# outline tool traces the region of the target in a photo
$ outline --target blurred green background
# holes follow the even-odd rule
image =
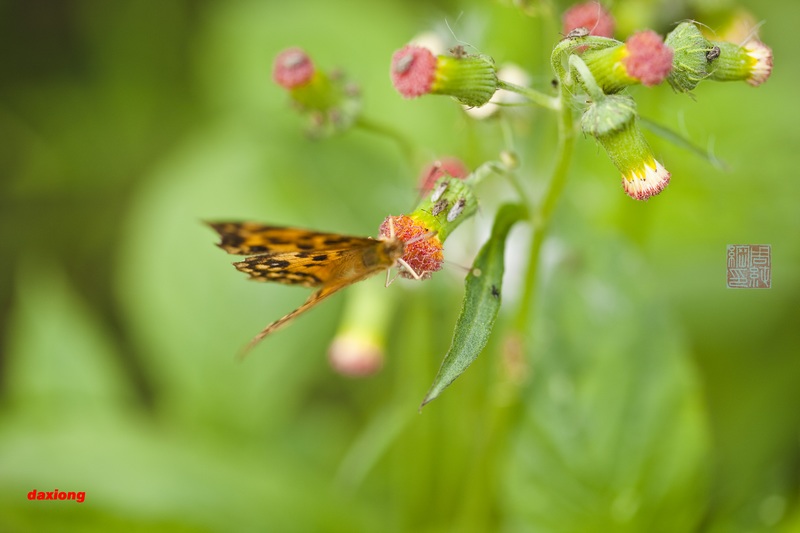
[[[522,369],[510,376],[502,363],[515,346],[508,325],[519,302],[512,274],[525,254],[526,228],[515,230],[502,312],[489,347],[468,372],[419,415],[417,409],[449,344],[463,289],[463,271],[453,266],[422,285],[402,281],[387,289],[397,296],[383,371],[358,381],[332,372],[324,357],[348,292],[338,295],[263,343],[243,365],[232,356],[260,328],[304,301],[306,290],[250,283],[232,268],[202,219],[246,219],[360,235],[374,235],[383,217],[413,208],[417,170],[389,140],[357,130],[316,143],[303,136],[303,123],[269,77],[273,56],[290,45],[303,46],[323,70],[341,66],[363,89],[365,113],[407,134],[430,160],[449,153],[475,167],[504,147],[498,121],[474,123],[445,97],[403,101],[390,86],[390,55],[420,31],[444,27],[502,63],[512,61],[531,72],[533,86],[547,91],[549,53],[559,34],[554,15],[528,16],[510,2],[354,2],[5,0],[0,12],[0,531],[74,531],[467,532],[723,532],[800,531],[800,327],[800,184],[795,175],[800,138],[796,94],[800,78],[796,38],[800,9],[795,1],[743,2],[764,24],[760,36],[775,50],[775,71],[766,85],[703,84],[692,99],[664,87],[632,90],[643,114],[713,149],[731,167],[727,173],[669,142],[648,136],[673,180],[663,195],[641,204],[622,194],[618,173],[593,141],[579,137],[570,178],[544,249],[539,292]],[[666,34],[674,21],[694,17],[717,28],[736,5],[725,0],[685,2],[626,0],[613,3],[621,36],[645,26]],[[545,111],[532,110],[515,119],[515,141],[523,161],[521,178],[540,191],[551,167],[556,121]],[[730,290],[725,287],[726,244],[772,244],[774,281],[771,290]],[[482,211],[447,244],[447,255],[467,265],[506,190],[499,179],[479,189]],[[29,502],[25,495],[32,490],[86,491],[86,502]]]

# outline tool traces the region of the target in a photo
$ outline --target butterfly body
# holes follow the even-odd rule
[[[267,226],[251,222],[223,222],[208,224],[221,236],[219,247],[231,254],[251,256],[233,264],[237,269],[249,275],[250,279],[319,288],[306,302],[295,310],[265,327],[248,345],[248,349],[269,334],[284,326],[295,317],[341,289],[378,273],[392,268],[403,255],[405,243],[394,237],[376,239],[318,232],[296,228]]]

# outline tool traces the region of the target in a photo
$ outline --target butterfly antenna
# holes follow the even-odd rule
[[[458,38],[455,33],[450,24],[448,20],[445,17],[445,25],[455,41],[460,44],[471,48],[476,51],[478,51],[478,48],[471,44]],[[458,23],[464,14],[463,10],[455,20],[454,24]]]
[[[439,232],[436,230],[432,230],[425,233],[426,234],[419,235],[405,242],[406,245],[412,244],[424,240],[428,240],[434,236]]]
[[[472,267],[468,267],[459,263],[449,262],[450,261],[445,261],[445,262],[448,266],[456,268],[463,271],[464,273],[468,273],[472,272],[473,268]]]

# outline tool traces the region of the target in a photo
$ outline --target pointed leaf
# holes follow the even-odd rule
[[[711,151],[711,149],[704,149],[678,133],[670,129],[644,117],[640,117],[639,120],[642,126],[659,136],[671,142],[677,146],[693,153],[706,161],[719,170],[728,171],[729,167],[726,162],[716,157]]]
[[[465,281],[466,289],[461,312],[457,322],[451,346],[430,389],[422,403],[420,408],[434,399],[458,377],[476,359],[488,342],[501,302],[500,298],[504,268],[504,255],[506,238],[512,225],[518,221],[527,217],[527,212],[523,206],[515,204],[506,204],[499,209],[490,237],[479,252]]]

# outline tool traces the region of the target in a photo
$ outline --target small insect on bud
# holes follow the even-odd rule
[[[400,275],[407,278],[426,279],[433,272],[440,270],[443,260],[443,243],[452,231],[465,220],[477,211],[477,201],[471,186],[467,182],[451,176],[442,176],[435,184],[430,192],[410,215],[387,217],[380,228],[380,237],[385,238],[390,237],[394,231],[395,237],[404,243],[404,254],[398,263],[402,266]]]
[[[773,54],[771,49],[761,41],[754,38],[740,46],[730,42],[712,42],[719,50],[719,56],[714,62],[714,67],[710,74],[710,78],[717,81],[745,81],[752,86],[756,87],[762,84],[770,77],[773,66]]]
[[[594,76],[597,83],[605,93],[609,94],[618,92],[626,87],[640,83],[646,86],[653,86],[661,83],[666,79],[672,68],[673,52],[669,46],[665,45],[660,36],[651,30],[647,30],[631,35],[625,43],[612,47],[596,50],[587,51],[583,56],[585,63]]]
[[[435,184],[431,193],[424,198],[410,216],[419,221],[430,231],[434,231],[443,243],[451,232],[462,222],[474,214],[477,209],[477,200],[470,184],[460,179],[448,176],[443,176]]]
[[[670,173],[655,159],[649,146],[636,124],[636,111],[635,102],[629,96],[611,95],[598,102],[593,103],[584,114],[581,121],[583,131],[595,137],[604,148],[612,161],[622,174],[622,183],[625,191],[632,199],[645,200],[660,193],[669,183]]]
[[[573,39],[588,36],[590,33],[589,29],[585,27],[581,27],[571,30],[563,39]]]
[[[391,69],[392,82],[400,94],[407,98],[413,98],[426,94],[450,95],[464,105],[478,107],[488,102],[497,89],[497,77],[495,65],[491,58],[481,55],[469,55],[461,48],[455,49],[456,54],[452,56],[434,56],[428,49],[412,45],[408,45],[393,54]]]
[[[688,92],[694,89],[700,82],[708,77],[710,72],[714,68],[713,63],[720,55],[720,49],[707,40],[697,26],[690,22],[683,22],[667,35],[664,43],[674,51],[673,67],[667,78],[674,90],[678,92]]]
[[[446,218],[447,222],[454,222],[463,212],[466,205],[466,199],[462,197],[458,199],[448,213]]]
[[[609,38],[613,37],[615,22],[613,17],[597,0],[574,5],[564,13],[562,18],[563,28],[563,33],[567,38],[571,38],[589,35],[605,37]]]

